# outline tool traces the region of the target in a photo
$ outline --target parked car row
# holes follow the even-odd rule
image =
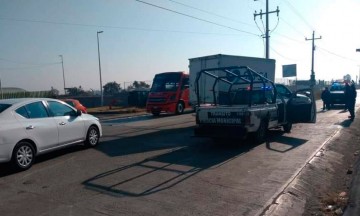
[[[93,147],[97,145],[102,134],[102,128],[98,118],[86,113],[86,109],[84,110],[73,108],[78,106],[75,101],[74,105],[69,105],[63,101],[46,98],[22,98],[20,99],[10,99],[0,100],[0,162],[7,162],[11,161],[15,168],[22,170],[30,168],[34,161],[35,157],[41,154],[59,149],[71,145],[82,143],[89,147]]]

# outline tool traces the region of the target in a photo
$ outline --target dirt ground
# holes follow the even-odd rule
[[[346,119],[340,124],[343,128],[338,134],[333,137],[307,166],[301,172],[296,183],[292,186],[293,190],[289,188],[288,193],[296,196],[305,203],[305,211],[302,215],[343,215],[347,207],[354,203],[354,198],[349,195],[356,186],[351,187],[353,178],[356,173],[356,165],[359,159],[360,147],[360,112],[358,111],[354,122]]]

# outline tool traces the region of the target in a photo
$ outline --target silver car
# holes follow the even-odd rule
[[[97,145],[102,134],[102,129],[98,118],[88,114],[84,114],[70,106],[64,102],[58,100],[46,98],[22,98],[20,99],[12,99],[0,100],[0,162],[7,162],[11,161],[15,168],[22,170],[30,168],[34,161],[35,156],[67,146],[84,142],[86,146],[93,147]]]

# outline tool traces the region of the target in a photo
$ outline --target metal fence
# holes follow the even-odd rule
[[[53,93],[50,91],[39,91],[29,92],[26,91],[22,92],[12,92],[0,93],[0,99],[4,99],[21,98],[45,98],[54,97]]]

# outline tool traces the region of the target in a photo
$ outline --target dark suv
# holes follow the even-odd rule
[[[334,82],[330,88],[331,101],[331,105],[338,104],[345,104],[345,83],[338,82]]]

